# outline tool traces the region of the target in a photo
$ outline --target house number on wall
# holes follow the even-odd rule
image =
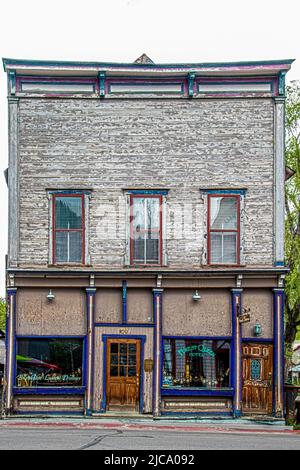
[[[129,333],[129,329],[125,328],[123,328],[119,330],[119,334],[124,334],[125,335]]]

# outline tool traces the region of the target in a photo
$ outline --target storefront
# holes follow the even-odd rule
[[[24,287],[24,279],[15,279],[17,286],[9,288],[10,312],[7,332],[9,346],[7,358],[6,381],[7,413],[113,414],[192,415],[239,416],[246,414],[275,415],[281,417],[283,413],[282,369],[282,333],[283,289],[271,286],[277,278],[267,279],[244,278],[242,287],[232,287],[235,277],[209,278],[195,281],[186,276],[181,279],[165,276],[162,288],[153,276],[141,281],[134,277],[96,280],[95,285],[79,289],[74,287],[74,280],[59,280],[64,284],[73,283],[72,287],[59,287],[58,281],[52,282],[51,292],[55,298],[49,302],[47,282],[41,278],[34,281],[35,287]],[[196,285],[201,295],[196,296],[191,284]]]

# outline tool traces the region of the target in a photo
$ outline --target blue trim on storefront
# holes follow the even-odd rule
[[[46,410],[42,411],[17,411],[16,414],[17,415],[30,417],[31,415],[34,416],[43,416],[47,415],[52,416],[82,416],[84,415],[84,411],[83,409],[80,411],[52,411]]]
[[[124,323],[103,323],[99,322],[94,324],[95,327],[118,327],[122,328],[122,327],[126,326],[126,328],[132,327],[139,328],[154,328],[154,324],[153,323],[149,324],[141,323],[131,323],[127,322],[124,326]]]
[[[168,412],[162,411],[160,416],[174,416],[174,417],[178,416],[179,417],[184,416],[188,417],[189,416],[193,417],[197,416],[202,417],[208,416],[209,417],[221,416],[224,417],[224,416],[233,417],[232,412],[204,412],[206,411],[198,412]]]
[[[107,339],[132,339],[141,340],[141,346],[140,369],[140,391],[139,412],[143,414],[144,404],[144,372],[143,368],[144,358],[144,350],[145,344],[147,337],[144,335],[124,335],[106,334],[102,334],[102,340],[104,344],[103,351],[103,379],[102,396],[101,407],[100,412],[105,413],[107,404],[106,399],[106,395],[107,373]]]
[[[122,324],[127,324],[127,282],[128,281],[124,280],[122,282]]]
[[[240,339],[243,341],[241,342],[256,343],[274,343],[274,338],[270,338],[254,337],[247,337]]]
[[[219,397],[232,397],[234,394],[234,389],[198,389],[186,389],[166,388],[162,387],[161,390],[161,395],[164,396],[196,396]]]
[[[77,388],[75,387],[55,387],[57,388],[51,387],[36,387],[28,388],[18,387],[14,386],[13,389],[14,395],[50,395],[81,395],[85,394],[86,388],[85,386]]]

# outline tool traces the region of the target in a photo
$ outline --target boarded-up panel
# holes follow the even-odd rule
[[[269,338],[273,338],[273,295],[271,290],[261,289],[244,289],[242,297],[242,304],[245,309],[250,309],[250,317],[251,319],[249,323],[244,323],[242,327],[242,337],[253,337],[253,331],[256,321],[258,320],[262,327],[262,337]]]
[[[137,336],[139,335],[146,336],[146,340],[144,346],[144,359],[153,359],[153,328],[136,328],[127,326],[125,327],[97,327],[95,331],[95,354],[94,385],[94,399],[93,410],[100,410],[103,397],[103,368],[104,360],[103,356],[104,348],[102,338],[102,334],[113,335],[118,335],[123,334],[127,336]],[[152,413],[152,384],[153,378],[152,379],[153,372],[145,372],[142,364],[141,367],[141,382],[143,379],[144,413]]]
[[[95,315],[95,322],[116,323],[120,323],[122,320],[122,289],[104,289],[98,289],[96,296]]]
[[[163,335],[202,336],[227,336],[231,335],[231,320],[230,291],[222,290],[213,290],[199,291],[201,298],[198,302],[191,299],[194,291],[190,290],[177,289],[175,290],[165,290],[163,300]]]
[[[127,294],[127,316],[128,322],[135,323],[143,323],[151,321],[153,314],[153,295],[151,289],[128,289]]]
[[[27,288],[18,290],[17,301],[17,317],[16,330],[18,335],[82,335],[86,334],[86,320],[85,291],[77,289],[62,289],[58,288],[52,289],[52,293],[56,296],[52,303],[47,300],[49,289],[41,289]]]

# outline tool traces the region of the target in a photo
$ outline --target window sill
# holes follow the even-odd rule
[[[65,394],[72,395],[70,394],[77,395],[83,395],[86,389],[85,386],[75,387],[59,387],[61,386],[54,387],[48,386],[50,387],[19,387],[13,386],[13,394],[16,395],[31,395],[29,394],[36,395],[56,395]]]

